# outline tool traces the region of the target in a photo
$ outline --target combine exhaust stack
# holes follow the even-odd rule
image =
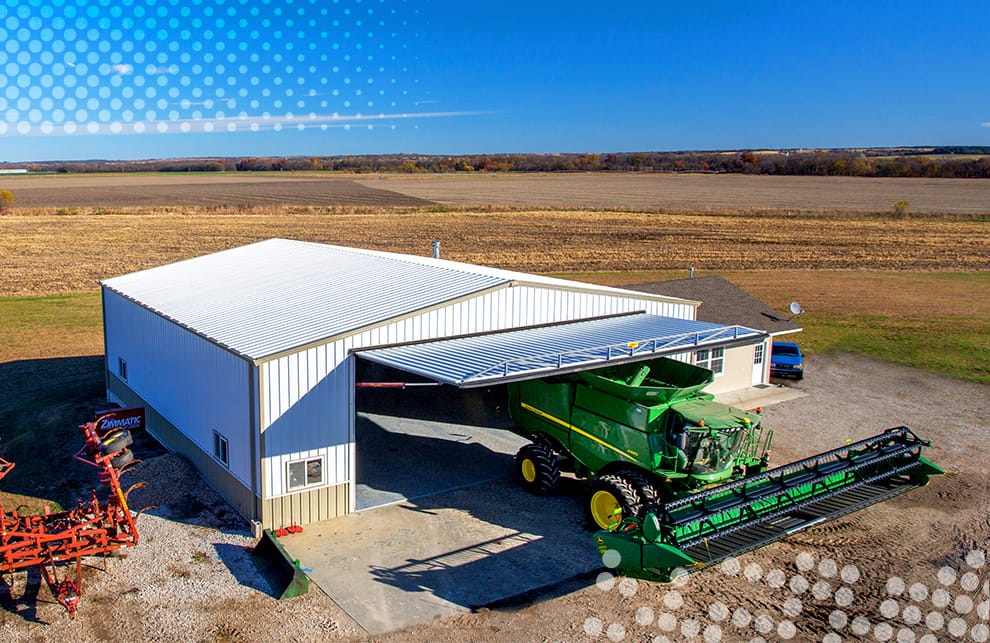
[[[625,516],[609,529],[597,532],[594,538],[601,554],[613,549],[620,555],[619,570],[630,575],[665,581],[676,575],[695,570],[767,544],[820,523],[855,511],[926,484],[930,476],[943,473],[942,469],[922,456],[922,448],[932,446],[905,427],[898,427],[857,442],[767,471],[670,501],[645,507],[639,516]]]

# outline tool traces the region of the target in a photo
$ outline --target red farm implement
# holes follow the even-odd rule
[[[130,432],[123,428],[116,412],[101,414],[95,421],[79,426],[85,437],[85,445],[74,456],[76,460],[96,468],[99,482],[110,488],[106,500],[101,502],[95,489],[91,491],[89,501],[78,500],[76,509],[55,513],[46,510],[43,515],[22,516],[16,511],[5,511],[0,507],[0,574],[38,568],[57,601],[74,618],[81,593],[81,558],[88,556],[105,556],[116,549],[135,545],[138,541],[135,519],[127,505],[128,493],[144,483],[135,484],[125,492],[120,485],[120,476],[139,462],[128,448],[133,441]],[[5,476],[15,467],[13,463],[0,459],[0,479]],[[59,579],[59,568],[75,567],[74,580],[67,569]]]

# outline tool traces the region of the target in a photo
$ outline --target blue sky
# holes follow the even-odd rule
[[[396,0],[0,0],[0,161],[102,158],[134,159],[179,156],[322,155],[412,152],[438,154],[931,145],[990,145],[990,2],[617,2],[468,2]]]

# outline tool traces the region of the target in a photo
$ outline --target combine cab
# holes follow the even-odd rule
[[[546,493],[557,483],[562,465],[580,477],[591,479],[586,510],[597,528],[596,543],[602,553],[612,549],[620,554],[618,568],[632,574],[667,580],[675,570],[692,570],[768,543],[828,519],[862,508],[927,482],[929,476],[943,471],[920,455],[923,447],[930,446],[905,427],[892,429],[871,438],[771,470],[768,466],[773,431],[762,427],[762,416],[717,403],[703,390],[713,379],[712,371],[662,357],[649,362],[615,366],[563,376],[509,384],[510,411],[520,434],[534,441],[516,454],[517,471],[524,485],[535,493]]]

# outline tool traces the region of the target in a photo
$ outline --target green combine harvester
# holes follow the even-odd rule
[[[714,380],[711,370],[661,357],[648,362],[630,363],[572,374],[509,384],[510,410],[518,433],[531,440],[516,456],[517,471],[524,486],[537,495],[552,490],[563,467],[590,481],[586,510],[596,527],[595,542],[602,555],[611,550],[619,554],[616,568],[630,575],[661,580],[708,565],[769,543],[816,524],[865,507],[927,483],[929,476],[944,472],[920,454],[929,445],[904,426],[781,467],[769,469],[772,431],[762,426],[762,416],[719,403],[702,390]]]

